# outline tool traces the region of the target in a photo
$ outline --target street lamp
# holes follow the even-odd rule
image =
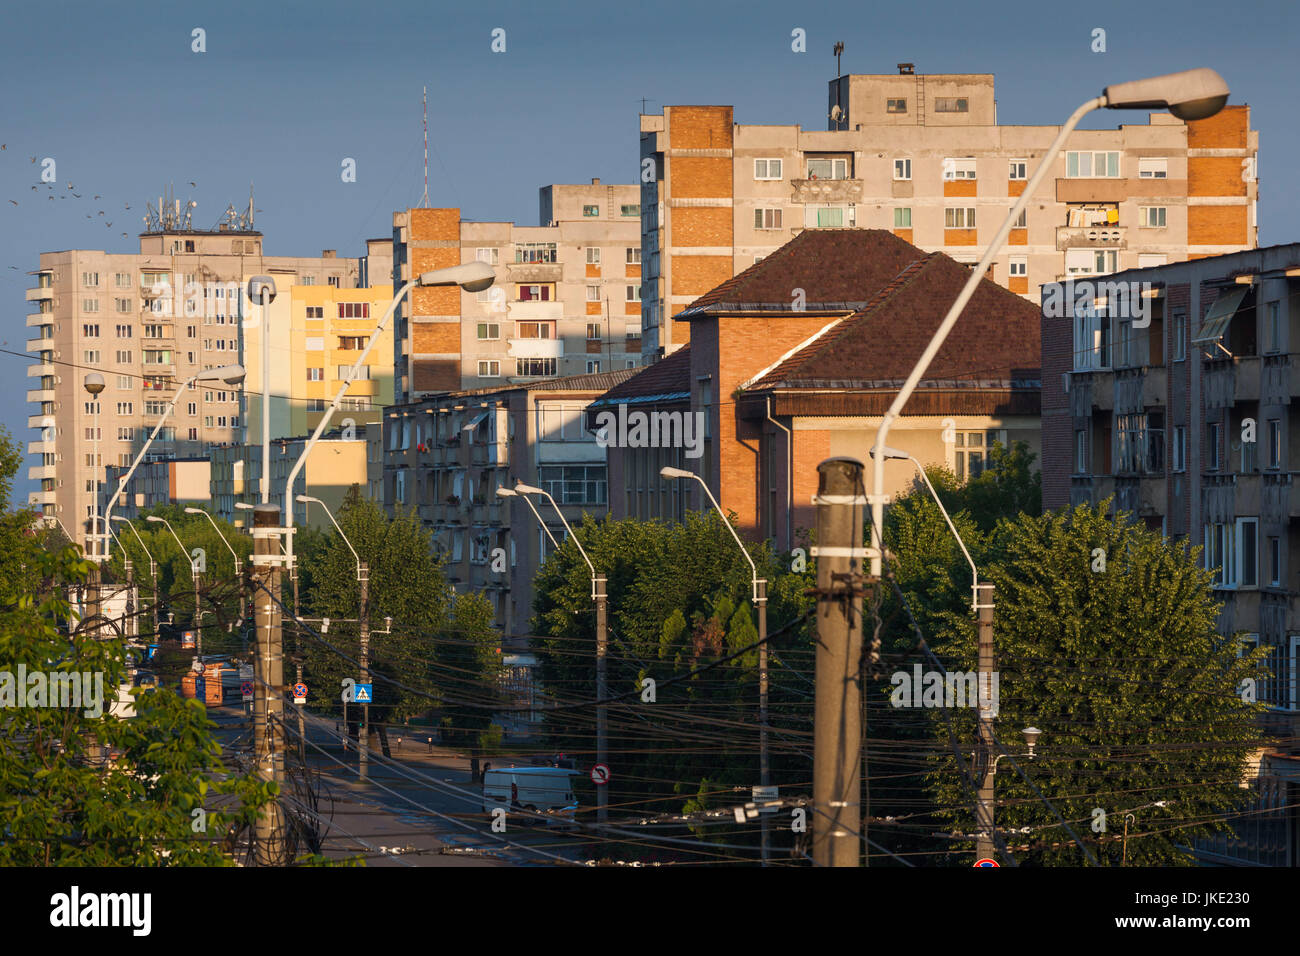
[[[213,518],[206,510],[193,507],[186,507],[183,511],[187,514],[201,514],[207,519],[232,555],[234,571],[237,578],[241,575],[240,561],[237,554],[218,526]],[[242,578],[239,583],[240,607],[240,626],[242,630],[246,607]]]
[[[262,370],[262,386],[261,431],[262,459],[259,481],[262,504],[269,502],[270,474],[270,433],[270,341],[269,308],[276,295],[276,285],[272,276],[254,276],[248,281],[247,293],[251,302],[262,305],[261,352]]]
[[[326,429],[336,409],[390,320],[399,303],[416,286],[425,287],[458,285],[466,292],[480,292],[491,286],[495,280],[495,271],[485,263],[476,261],[442,269],[423,273],[402,285],[393,298],[368,341],[343,381],[289,474],[285,488],[285,527],[291,529],[294,523],[292,501],[294,483],[314,446]],[[292,535],[290,535],[287,552],[292,563],[293,552]]]
[[[518,497],[525,501],[536,517],[543,530],[551,542],[554,548],[558,548],[558,544],[556,540],[546,524],[541,518],[535,506],[527,495],[521,495],[512,489],[503,486],[497,488],[496,493],[499,497],[510,498]]]
[[[153,608],[154,634],[156,641],[159,627],[158,614],[158,608],[159,602],[157,568],[155,559],[144,543],[133,523],[128,519],[122,516],[113,516],[111,520],[126,524],[135,536],[142,549],[150,561],[150,574],[153,586],[154,596]],[[123,551],[125,557],[125,549]]]
[[[183,555],[190,557],[191,571],[195,594],[195,606],[193,622],[196,638],[196,654],[198,659],[202,660],[202,633],[200,624],[199,595],[199,579],[194,559],[189,554],[168,520],[160,516],[150,515],[146,517],[146,521],[153,523],[163,523],[171,533]]]
[[[592,596],[595,603],[597,636],[596,660],[596,757],[598,765],[608,767],[606,741],[607,736],[606,691],[607,627],[607,607],[606,578],[602,575],[598,576],[587,554],[551,495],[543,489],[517,482],[513,490],[517,495],[524,496],[539,494],[547,498],[563,525],[569,538],[573,540],[591,573],[592,583]],[[606,826],[608,818],[607,784],[597,786],[597,825]]]
[[[884,449],[889,430],[945,340],[1005,241],[1014,223],[1052,167],[1068,136],[1086,114],[1096,109],[1168,109],[1175,116],[1185,121],[1205,119],[1218,113],[1227,101],[1230,89],[1219,75],[1208,67],[1107,86],[1101,95],[1084,102],[1070,116],[1044,155],[1042,162],[1016,201],[975,268],[882,419],[873,446]],[[874,462],[872,492],[869,498],[872,511],[870,569],[872,577],[879,579],[882,571],[882,543],[884,496],[884,456],[876,456]]]
[[[139,464],[170,415],[184,390],[198,381],[222,380],[231,385],[239,384],[244,380],[245,372],[243,365],[236,364],[204,370],[185,380],[167,404],[155,427],[133,461],[125,476],[120,479],[117,488],[105,509],[105,519],[109,521],[114,506],[122,494]]]
[[[93,416],[93,456],[94,466],[92,470],[93,482],[93,496],[92,500],[94,520],[91,533],[91,542],[93,546],[98,540],[98,497],[100,462],[99,396],[105,388],[105,379],[100,373],[93,372],[84,376],[83,387],[92,396]],[[102,561],[102,553],[108,549],[95,546],[91,548],[91,560]]]
[[[301,494],[294,500],[306,504],[315,503],[321,507],[352,554],[357,566],[357,578],[360,587],[359,628],[359,663],[360,679],[358,683],[369,684],[368,653],[370,631],[369,622],[369,583],[368,564],[361,559],[329,508],[317,497]],[[364,782],[367,778],[369,727],[368,717],[369,701],[363,703],[362,727],[359,736],[359,779]]]
[[[882,450],[886,460],[909,460],[913,462],[919,475],[928,489],[934,501],[939,509],[971,568],[972,574],[972,594],[973,600],[972,609],[977,608],[979,603],[978,586],[978,572],[970,554],[919,460],[906,451],[886,447]],[[874,459],[877,453],[877,449],[873,447],[869,452]]]
[[[667,479],[693,479],[699,483],[735,541],[742,554],[751,567],[752,595],[758,614],[760,729],[760,784],[767,796],[769,783],[768,724],[768,658],[766,600],[767,580],[758,578],[755,563],[706,483],[700,476],[690,471],[667,466],[660,469],[660,476]],[[763,865],[767,865],[770,854],[767,815],[760,809],[761,833],[761,854]]]

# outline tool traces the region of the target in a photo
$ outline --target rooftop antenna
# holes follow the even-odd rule
[[[427,84],[423,89],[422,102],[423,124],[424,158],[424,189],[422,202],[422,206],[426,208],[429,206],[428,181],[428,150],[427,127]]]
[[[836,59],[837,78],[836,89],[836,103],[831,114],[831,118],[835,124],[835,129],[839,131],[844,115],[841,101],[842,73],[840,59],[844,49],[844,43],[838,40],[833,46],[833,53]]]

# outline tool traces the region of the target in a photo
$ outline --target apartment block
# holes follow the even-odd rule
[[[369,342],[392,299],[392,286],[382,284],[370,287],[342,288],[308,283],[281,288],[269,308],[271,369],[271,436],[283,438],[312,432]],[[356,379],[352,380],[331,422],[332,426],[377,424],[382,417],[382,407],[393,402],[392,349],[392,322],[380,334]],[[265,325],[261,320],[261,306],[252,306],[250,318],[244,322],[243,360],[246,370],[246,440],[249,445],[261,444],[262,338]]]
[[[735,123],[731,106],[666,106],[661,115],[641,115],[641,187],[643,271],[642,350],[649,362],[687,343],[688,327],[670,319],[702,294],[764,258],[805,229],[883,228],[927,251],[941,251],[960,262],[977,263],[1061,127],[998,125],[992,74],[916,74],[902,63],[898,75],[847,75],[830,82],[827,130],[804,130],[798,125],[752,125]],[[1187,124],[1163,112],[1112,129],[1075,130],[992,266],[989,278],[1036,303],[1038,286],[1065,276],[1088,276],[1249,249],[1257,246],[1255,163],[1259,144],[1247,106],[1229,106],[1214,118]],[[1097,91],[1081,87],[1079,98]]]
[[[835,455],[867,462],[882,417],[971,272],[941,252],[927,253],[885,230],[806,230],[757,264],[702,295],[673,319],[676,325],[690,324],[689,344],[606,393],[587,410],[588,428],[606,428],[612,515],[669,519],[711,506],[696,482],[661,478],[660,469],[666,465],[696,472],[749,538],[767,538],[784,551],[806,542],[806,530],[814,526],[818,463]],[[1025,441],[1036,454],[1039,449],[1039,314],[1033,304],[984,279],[889,434],[889,446],[907,451],[925,465],[946,465],[962,480],[980,474],[993,444]],[[916,476],[912,461],[886,462],[886,492],[892,495],[908,489]],[[787,294],[796,287],[805,293],[797,302]]]
[[[640,363],[641,289],[639,189],[634,185],[603,185],[595,178],[587,185],[549,185],[539,189],[539,226],[519,226],[509,222],[474,222],[462,218],[459,208],[416,208],[393,214],[393,281],[395,288],[423,272],[480,260],[496,269],[495,286],[475,294],[452,287],[415,288],[394,315],[395,399],[402,404],[440,392],[507,385],[632,367]]]
[[[415,510],[424,525],[432,531],[436,550],[444,557],[448,581],[460,592],[485,593],[496,610],[496,623],[506,636],[524,637],[532,611],[533,583],[538,567],[565,533],[563,523],[545,498],[533,498],[541,523],[523,499],[498,497],[497,488],[512,488],[517,481],[547,490],[570,525],[581,521],[584,514],[604,515],[608,510],[605,452],[583,421],[589,403],[636,372],[627,369],[484,389],[458,391],[387,409],[383,458],[384,500],[391,515]]]
[[[187,505],[208,504],[209,496],[211,460],[204,458],[142,462],[114,506],[114,515],[136,519],[142,510],[162,505],[179,504]],[[99,489],[99,514],[105,514],[108,504],[129,466],[109,465],[105,469],[105,479]]]
[[[204,369],[242,361],[242,319],[251,308],[239,288],[244,276],[261,273],[275,275],[282,289],[307,281],[324,287],[355,288],[358,266],[356,259],[264,256],[261,232],[223,228],[213,231],[173,230],[140,234],[138,253],[118,253],[81,249],[42,253],[27,300],[37,308],[25,321],[33,336],[26,349],[36,360],[27,370],[34,386],[26,395],[33,408],[27,424],[39,434],[26,450],[36,458],[28,476],[41,482],[29,503],[46,516],[59,518],[77,538],[87,534],[94,506],[94,477],[107,466],[131,463],[182,381]],[[242,440],[246,414],[239,391],[219,382],[188,388],[150,450],[151,460],[206,457],[212,449]],[[85,375],[93,371],[102,374],[107,388],[95,400],[82,388]]]
[[[1258,792],[1258,812],[1242,819],[1237,837],[1197,848],[1206,862],[1242,865],[1300,865],[1300,752],[1294,743],[1300,730],[1300,507],[1300,415],[1290,412],[1300,391],[1300,244],[1288,244],[1153,268],[1120,272],[1080,294],[1064,284],[1044,286],[1041,320],[1043,351],[1043,501],[1045,509],[1112,499],[1112,507],[1189,546],[1202,546],[1202,565],[1212,571],[1216,599],[1223,601],[1217,630],[1249,647],[1267,647],[1267,674],[1258,680],[1257,698],[1270,706],[1264,724],[1274,741],[1248,784]]]
[[[364,425],[355,430],[327,432],[318,440],[297,479],[293,494],[319,498],[335,515],[352,485],[358,485],[363,495],[367,487],[366,436]],[[214,448],[211,457],[210,499],[216,516],[240,528],[251,527],[251,510],[236,508],[237,503],[256,505],[262,500],[257,476],[261,474],[262,445],[254,445],[233,445]],[[273,438],[270,444],[270,501],[284,514],[285,490],[289,474],[305,450],[309,435],[290,438]],[[330,531],[334,526],[319,506],[294,501],[294,525]]]

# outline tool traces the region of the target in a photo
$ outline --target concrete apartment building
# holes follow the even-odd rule
[[[105,466],[131,463],[181,381],[203,369],[241,361],[241,318],[250,308],[239,290],[243,277],[260,273],[275,275],[282,290],[304,281],[324,287],[352,288],[357,285],[358,263],[356,259],[264,256],[262,233],[237,227],[205,231],[183,229],[170,217],[154,231],[141,234],[136,254],[80,249],[43,253],[26,298],[37,306],[26,322],[33,335],[26,348],[37,360],[27,370],[34,386],[26,395],[33,408],[27,424],[39,432],[27,451],[36,458],[28,476],[41,482],[29,503],[46,516],[58,517],[78,539],[88,532],[94,505],[95,431],[98,427],[100,479]],[[204,457],[214,448],[242,440],[246,414],[239,391],[221,383],[204,383],[185,393],[149,453],[152,460]],[[83,388],[84,376],[93,370],[102,374],[107,385],[95,404]]]
[[[271,436],[281,438],[311,433],[370,339],[393,297],[390,284],[345,289],[310,283],[280,289],[268,312],[271,331]],[[392,324],[385,328],[331,420],[331,426],[378,424],[383,407],[393,403]],[[260,306],[254,306],[243,331],[243,363],[246,369],[246,443],[261,445],[262,324]]]
[[[1224,603],[1217,625],[1222,636],[1238,635],[1246,646],[1267,646],[1269,678],[1259,680],[1258,699],[1271,707],[1264,726],[1280,744],[1266,752],[1250,785],[1258,791],[1258,813],[1241,819],[1237,837],[1197,848],[1206,863],[1300,866],[1300,747],[1300,608],[1300,415],[1290,411],[1300,390],[1296,357],[1300,350],[1300,243],[1115,274],[1106,282],[1149,284],[1147,315],[1112,308],[1115,290],[1101,286],[1063,316],[1059,303],[1074,300],[1061,286],[1045,286],[1041,320],[1043,352],[1043,507],[1056,508],[1113,497],[1113,507],[1191,546],[1201,546],[1204,566],[1214,570],[1215,597]]]
[[[662,115],[641,116],[643,300],[642,351],[649,362],[686,343],[688,327],[670,318],[704,293],[770,254],[803,229],[870,228],[887,230],[927,251],[942,251],[960,262],[977,262],[1060,127],[998,125],[993,74],[914,74],[906,63],[897,75],[848,75],[829,82],[828,130],[807,132],[797,125],[744,125],[735,122],[731,106],[665,106]],[[1254,248],[1257,244],[1254,167],[1259,141],[1247,106],[1230,106],[1212,119],[1186,124],[1166,113],[1151,113],[1147,123],[1072,132],[1052,180],[1042,186],[992,267],[991,279],[1036,303],[1038,285],[1068,275],[1091,275]]]
[[[600,428],[602,414],[617,414],[617,442],[612,421],[607,453],[612,515],[670,519],[712,506],[694,481],[661,479],[659,471],[665,464],[695,472],[706,482],[724,511],[735,512],[742,535],[771,539],[783,551],[800,544],[815,521],[816,465],[831,456],[848,456],[866,463],[879,421],[971,272],[943,253],[927,253],[885,230],[805,230],[769,256],[700,297],[673,319],[677,325],[690,324],[690,344],[612,389],[588,408],[588,428]],[[1039,452],[1039,314],[1034,305],[985,279],[889,434],[889,443],[928,464],[947,465],[962,479],[982,472],[991,445],[1022,440]],[[652,424],[641,441],[632,440],[632,420],[639,415],[677,416],[682,440]],[[909,488],[916,475],[910,460],[886,463],[886,492],[892,495]],[[787,293],[801,287],[806,297],[796,304]],[[688,416],[699,422],[687,431]]]
[[[210,497],[211,460],[207,458],[142,462],[114,506],[114,514],[133,520],[145,509],[168,504],[206,505]],[[99,489],[99,513],[103,514],[128,466],[106,465],[105,478]]]
[[[548,535],[563,541],[564,527],[545,498],[533,499],[546,529],[521,498],[499,498],[495,490],[522,482],[548,490],[571,525],[581,521],[585,512],[600,516],[608,511],[605,453],[583,421],[586,408],[597,397],[637,372],[626,369],[483,389],[456,392],[387,408],[383,465],[384,499],[390,515],[415,509],[424,526],[432,530],[436,549],[444,556],[448,581],[460,592],[484,592],[496,610],[496,623],[507,637],[524,637],[532,611],[533,583],[538,567],[552,549]]]
[[[478,260],[496,267],[496,285],[480,293],[467,293],[455,287],[414,289],[394,316],[395,399],[403,404],[435,393],[610,371],[640,364],[640,191],[636,185],[603,185],[595,178],[589,185],[550,185],[539,189],[539,226],[519,226],[509,222],[474,222],[463,219],[459,209],[416,208],[393,214],[393,282],[396,289],[418,273]]]
[[[358,426],[354,432],[326,432],[318,441],[297,480],[295,494],[304,494],[321,499],[335,515],[352,484],[358,484],[364,495],[367,487],[366,426]],[[215,515],[237,527],[250,526],[252,512],[236,508],[237,501],[255,505],[261,501],[260,483],[262,448],[260,443],[256,445],[230,445],[214,449],[211,456],[210,498]],[[270,444],[271,457],[269,501],[284,512],[284,493],[288,475],[304,451],[310,437],[304,435],[292,438],[273,438]],[[294,526],[333,530],[332,523],[319,506],[294,501]]]

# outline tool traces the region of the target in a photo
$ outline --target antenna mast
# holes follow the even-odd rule
[[[427,84],[423,89],[422,102],[423,124],[424,156],[424,190],[422,204],[426,209],[429,205],[428,182],[428,149],[427,126]]]

